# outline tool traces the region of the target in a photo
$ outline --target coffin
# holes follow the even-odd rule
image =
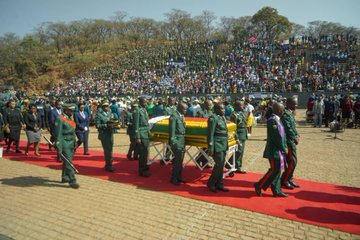
[[[207,118],[197,118],[185,117],[186,128],[186,132],[185,137],[186,145],[201,147],[208,147],[207,140]],[[165,118],[161,118],[157,120],[152,119],[153,123],[149,125],[152,125],[150,132],[151,137],[150,138],[151,141],[158,142],[168,143],[169,137],[168,138],[169,126],[169,117]],[[235,136],[236,126],[233,122],[227,121],[227,126],[229,135],[228,140],[229,146],[232,146],[236,144]]]

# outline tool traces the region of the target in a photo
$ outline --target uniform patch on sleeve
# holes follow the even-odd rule
[[[277,129],[278,126],[276,124],[272,126],[274,127],[272,128]]]

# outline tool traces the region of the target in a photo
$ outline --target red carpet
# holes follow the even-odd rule
[[[138,165],[137,161],[128,161],[124,154],[114,154],[114,166],[118,169],[113,173],[108,173],[103,170],[104,165],[103,154],[101,150],[90,150],[91,155],[87,156],[82,155],[82,149],[78,149],[79,153],[74,155],[74,164],[83,175],[93,176],[112,181],[130,184],[151,189],[183,196],[205,201],[229,206],[253,211],[289,219],[357,234],[360,234],[360,188],[349,187],[297,179],[296,182],[301,185],[301,188],[293,190],[284,190],[289,194],[289,198],[273,198],[269,189],[260,197],[256,196],[253,187],[253,183],[261,178],[261,174],[250,173],[246,174],[237,174],[232,178],[226,178],[224,181],[225,186],[230,188],[230,192],[225,193],[221,192],[217,193],[212,193],[207,189],[206,184],[208,178],[211,172],[211,169],[202,172],[193,165],[186,166],[183,171],[183,177],[192,182],[177,187],[169,183],[171,169],[171,165],[162,166],[157,162],[151,165],[151,172],[152,176],[148,178],[139,177],[137,171]],[[61,163],[56,162],[55,152],[49,152],[46,145],[41,145],[41,151],[42,155],[39,157],[35,157],[32,152],[28,157],[23,154],[9,153],[4,153],[4,158],[26,162],[55,169],[61,169]]]

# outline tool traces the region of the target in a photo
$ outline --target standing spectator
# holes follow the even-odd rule
[[[46,127],[45,114],[45,109],[44,100],[40,98],[41,99],[38,99],[35,103],[35,105],[37,109],[37,113],[39,116],[41,120],[41,126],[39,126],[43,129],[47,128]]]
[[[198,99],[194,99],[193,102],[193,108],[192,106],[193,113],[192,111],[193,115],[192,117],[196,117],[197,116],[200,111],[201,113],[201,107],[199,103],[199,100]]]
[[[161,99],[159,99],[158,102],[157,106],[154,108],[155,116],[156,117],[165,115],[164,114],[164,108],[163,103]]]
[[[321,96],[319,97],[318,97],[313,107],[314,117],[314,127],[319,126],[317,127],[321,128],[322,124],[323,115],[325,111],[325,105],[323,100]]]
[[[251,99],[247,98],[245,100],[244,114],[246,118],[247,135],[248,137],[251,136],[252,132],[252,127],[254,124],[255,123],[253,114],[254,112],[254,108],[252,104],[251,105],[250,100]]]
[[[334,120],[335,114],[335,104],[333,100],[329,97],[327,97],[324,102],[325,106],[325,127],[328,127],[330,122],[332,122]]]
[[[152,97],[149,101],[149,102],[146,108],[148,113],[149,117],[150,118],[154,117],[155,113],[155,107],[156,107],[154,103]]]
[[[88,114],[85,110],[85,106],[83,103],[79,103],[78,106],[79,111],[74,113],[74,120],[76,124],[76,132],[75,130],[78,139],[77,143],[77,147],[79,147],[83,142],[84,146],[84,155],[89,155],[88,146],[89,127],[90,123],[90,119]]]
[[[9,153],[12,142],[15,142],[15,149],[16,153],[22,153],[19,148],[20,135],[22,126],[24,126],[24,121],[21,113],[19,109],[15,108],[16,102],[15,104],[15,100],[11,100],[8,102],[9,106],[5,111],[4,118],[4,123],[8,125],[10,129],[9,138],[7,145],[7,150],[5,151]]]
[[[360,96],[358,96],[355,103],[354,104],[353,108],[354,114],[355,115],[354,118],[354,126],[355,128],[360,127]]]
[[[287,197],[288,195],[282,192],[280,178],[281,170],[284,170],[285,166],[285,160],[287,153],[286,137],[284,129],[280,119],[284,112],[284,106],[276,101],[273,105],[273,113],[270,117],[267,122],[267,141],[263,157],[269,159],[270,167],[267,173],[259,181],[254,184],[255,191],[258,196],[262,196],[261,189],[266,190],[270,185],[274,197]]]
[[[0,110],[0,144],[4,139],[4,131],[5,131],[4,127],[5,125],[2,113],[1,112]]]
[[[352,103],[348,95],[345,95],[345,96],[340,105],[340,109],[341,109],[343,123],[345,123],[345,128],[349,124],[352,112]]]
[[[120,117],[121,117],[120,111],[116,100],[114,97],[111,102],[111,104],[110,108],[111,112],[113,115],[114,119],[117,119],[115,120],[120,121]],[[117,129],[113,129],[114,133],[117,133]]]
[[[26,127],[26,133],[28,142],[26,147],[25,154],[28,155],[29,148],[31,144],[34,144],[35,154],[36,156],[40,156],[39,149],[39,143],[41,139],[41,131],[42,121],[40,115],[37,111],[37,109],[35,105],[30,103],[29,107],[29,111],[24,114],[24,120]]]
[[[228,101],[226,101],[224,102],[225,108],[225,118],[228,120],[230,120],[230,117],[232,113],[234,110],[234,109]]]

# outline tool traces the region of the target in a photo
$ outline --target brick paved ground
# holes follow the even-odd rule
[[[0,239],[137,239],[302,239],[360,239],[360,235],[355,235],[253,212],[214,204],[132,186],[91,177],[79,175],[78,180],[82,187],[77,190],[71,189],[65,184],[59,183],[60,171],[37,166],[21,162],[0,159]]]

